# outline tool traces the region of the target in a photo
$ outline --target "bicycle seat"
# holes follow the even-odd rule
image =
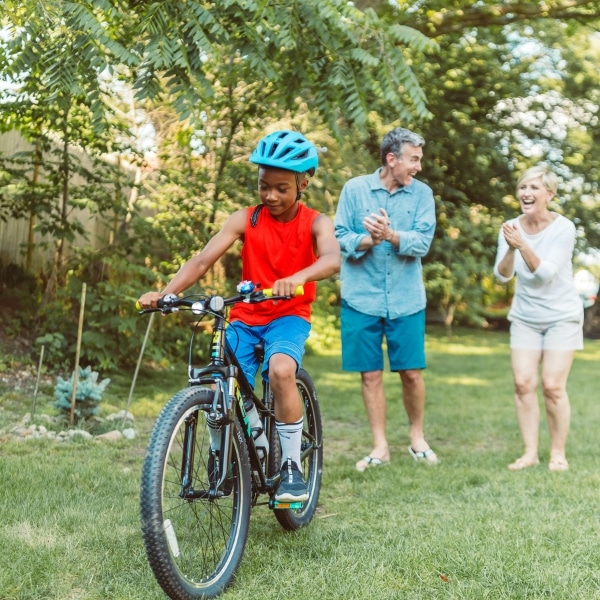
[[[262,341],[254,345],[254,353],[257,358],[260,362],[262,362],[264,357],[264,352],[265,348],[264,343]]]

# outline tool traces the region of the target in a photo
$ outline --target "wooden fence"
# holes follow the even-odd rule
[[[22,219],[10,219],[6,222],[0,220],[0,265],[14,264],[25,266],[26,260],[26,252],[31,226],[29,217]],[[78,219],[84,226],[88,239],[78,235],[72,244],[81,247],[88,246],[97,249],[107,245],[109,232],[102,220],[87,210],[74,210],[72,217]],[[53,240],[34,230],[33,239],[33,253],[31,257],[30,270],[34,272],[44,271],[53,260],[54,248]],[[14,153],[33,150],[33,146],[28,142],[16,131],[0,134],[0,155],[6,159],[11,157]],[[81,150],[73,149],[70,151],[77,155],[84,165],[89,168],[92,163],[88,156]],[[77,174],[73,174],[71,178],[71,185],[81,185],[86,182]],[[133,182],[133,174],[128,171],[127,175]],[[130,194],[130,188],[123,190],[126,195]],[[65,258],[69,253],[68,245],[65,249]],[[0,203],[3,201],[0,195]]]

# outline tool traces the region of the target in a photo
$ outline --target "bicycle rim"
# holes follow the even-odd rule
[[[203,498],[187,499],[182,497],[182,462],[184,458],[184,441],[187,423],[197,417],[197,428],[187,448],[193,448],[193,463],[190,470],[192,489],[206,491],[210,488],[207,463],[209,459],[210,439],[205,420],[207,412],[210,408],[214,392],[205,388],[188,388],[178,393],[165,405],[154,426],[147,449],[143,467],[140,499],[142,530],[148,560],[158,583],[172,600],[216,597],[230,584],[241,561],[247,538],[251,504],[249,459],[239,424],[234,425],[231,462],[224,496],[214,499]]]
[[[297,374],[296,379],[297,388],[303,404],[304,420],[301,452],[305,452],[309,447],[313,450],[302,460],[300,465],[309,493],[309,500],[299,509],[275,509],[274,513],[279,523],[287,530],[294,530],[306,525],[311,521],[317,508],[320,491],[322,474],[323,452],[322,424],[319,404],[315,387],[309,375],[304,369],[300,369]],[[272,457],[281,465],[281,452],[278,444],[270,446],[279,450],[278,455]]]

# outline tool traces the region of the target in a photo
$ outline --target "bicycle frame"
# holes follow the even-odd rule
[[[271,493],[275,488],[280,476],[268,478],[263,470],[244,405],[244,397],[250,397],[262,417],[273,414],[272,400],[270,396],[268,383],[263,382],[264,392],[262,400],[257,396],[245,375],[236,356],[225,337],[225,316],[220,312],[213,312],[214,320],[212,337],[210,363],[203,367],[193,367],[192,362],[194,334],[190,342],[188,364],[188,386],[210,385],[215,391],[212,408],[209,416],[214,423],[221,426],[222,433],[218,476],[211,484],[210,490],[189,490],[182,485],[182,497],[191,499],[209,497],[217,497],[219,487],[225,480],[231,454],[231,431],[236,415],[243,425],[244,440],[248,449],[251,468],[259,493]],[[191,444],[185,453],[186,459],[182,467],[182,482],[190,482],[193,463]],[[189,420],[189,438],[193,439],[194,429],[197,425],[197,414]]]
[[[185,445],[186,450],[182,459],[181,472],[182,489],[179,496],[185,499],[216,498],[223,493],[218,491],[226,478],[231,456],[233,425],[237,416],[242,426],[244,441],[248,449],[251,470],[257,494],[254,499],[260,494],[273,492],[279,481],[279,472],[270,478],[263,469],[244,405],[244,397],[252,400],[263,420],[265,433],[270,440],[274,409],[269,383],[263,380],[263,399],[259,398],[248,381],[233,350],[226,339],[226,307],[242,301],[247,302],[269,299],[286,299],[287,297],[273,297],[270,290],[257,290],[251,282],[242,282],[242,286],[247,283],[252,286],[235,297],[227,298],[213,296],[203,300],[179,299],[172,294],[168,301],[178,303],[167,308],[166,312],[178,312],[177,306],[184,306],[196,314],[212,315],[214,319],[209,363],[202,367],[193,367],[193,354],[195,331],[191,336],[188,358],[188,386],[209,386],[215,390],[209,417],[215,425],[220,426],[222,431],[218,476],[211,481],[209,490],[194,490],[191,486],[194,459],[192,442],[198,422],[197,414],[190,416],[186,422]],[[303,435],[308,441],[301,450],[301,459],[306,458],[318,445],[310,432],[304,430]],[[156,310],[166,311],[160,306]]]
[[[317,394],[311,376],[301,367],[296,374],[296,384],[304,415],[299,467],[303,473],[309,493],[306,502],[279,502],[274,499],[282,474],[282,451],[275,424],[274,401],[268,380],[262,380],[262,398],[258,397],[242,369],[232,345],[227,342],[227,307],[239,302],[261,302],[268,299],[287,299],[282,296],[274,297],[251,282],[239,282],[236,297],[195,295],[182,298],[172,295],[161,298],[155,307],[140,312],[160,311],[165,314],[185,309],[212,320],[209,363],[194,367],[194,348],[198,325],[193,330],[189,347],[187,388],[177,392],[162,409],[151,432],[144,460],[140,490],[140,507],[143,537],[148,559],[157,581],[171,599],[214,598],[230,584],[241,562],[248,535],[250,512],[262,494],[268,494],[267,504],[284,530],[294,531],[310,523],[317,511],[323,462],[322,423]],[[255,417],[252,409],[252,427],[246,409],[253,402],[262,421],[263,431],[255,442]],[[260,343],[253,349],[259,361],[264,363],[264,345]],[[266,457],[262,446],[268,446]]]

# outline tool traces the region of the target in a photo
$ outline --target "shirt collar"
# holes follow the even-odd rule
[[[383,167],[379,167],[375,172],[370,175],[370,187],[372,191],[383,190],[389,193],[387,189],[383,185],[381,181],[380,174]],[[391,195],[404,192],[408,193],[412,193],[414,189],[414,177],[412,183],[407,186],[402,186],[395,190]]]

